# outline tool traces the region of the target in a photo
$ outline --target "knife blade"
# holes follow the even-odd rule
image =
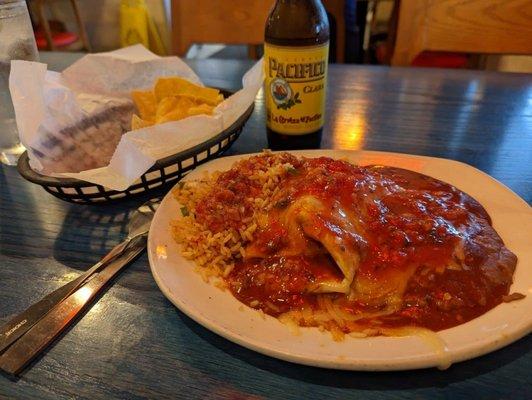
[[[92,301],[96,296],[109,282],[115,276],[144,250],[146,246],[146,237],[141,237],[130,246],[124,253],[116,258],[86,281],[83,285],[57,305],[30,329],[10,346],[0,357],[0,368],[11,375],[17,375],[37,356],[53,342],[56,337],[72,323],[75,319]]]

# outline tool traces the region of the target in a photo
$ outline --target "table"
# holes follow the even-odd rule
[[[159,291],[150,273],[145,254],[122,274],[84,317],[18,380],[0,375],[0,398],[80,399],[125,398],[316,399],[330,398],[399,399],[421,398],[440,399],[496,398],[523,399],[532,394],[532,337],[525,338],[501,350],[477,359],[455,365],[443,372],[435,369],[381,373],[334,371],[295,365],[258,354],[227,341],[198,325],[175,308]],[[488,173],[508,186],[531,204],[532,196],[532,77],[528,75],[440,70],[331,65],[324,146],[330,148],[383,150],[450,158],[466,162]],[[0,324],[96,261],[125,235],[122,219],[142,200],[137,199],[105,206],[80,206],[62,202],[22,179],[13,168],[1,166],[0,174]],[[201,60],[189,63],[209,85],[236,88],[249,63],[242,61]],[[229,154],[257,151],[266,146],[263,97],[259,94],[254,113]],[[42,56],[52,69],[61,70],[80,55],[49,53]]]

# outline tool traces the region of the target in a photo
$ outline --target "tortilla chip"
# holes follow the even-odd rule
[[[144,128],[150,126],[154,125],[155,122],[152,120],[148,120],[142,119],[135,114],[133,114],[131,122],[131,130],[135,130]]]
[[[149,90],[150,91],[132,91],[131,94],[133,100],[142,119],[149,120],[154,118],[156,112],[157,102],[153,91]]]
[[[174,96],[172,97],[166,97],[161,100],[158,104],[156,113],[155,120],[158,123],[181,119],[187,117],[187,110],[195,105],[191,99],[181,96]]]
[[[163,78],[159,78],[154,87],[154,93],[157,101],[161,101],[163,98],[167,97],[180,95],[212,105],[216,105],[220,103],[223,98],[217,89],[200,86],[178,77],[167,77]]]
[[[224,99],[222,94],[216,89],[199,86],[179,77],[166,77],[158,79],[152,91],[143,91],[137,90],[132,92],[131,95],[141,117],[134,115],[132,118],[132,130],[144,128],[156,124],[172,121],[177,121],[195,115],[212,115],[214,107],[220,103]]]
[[[188,116],[199,115],[204,114],[208,115],[212,115],[212,114],[214,107],[210,105],[206,104],[201,104],[194,107],[189,108],[187,111]]]

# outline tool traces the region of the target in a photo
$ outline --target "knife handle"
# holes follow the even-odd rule
[[[117,273],[144,250],[146,242],[145,236],[124,253],[112,261],[91,279],[57,305],[0,356],[0,369],[10,374],[17,375],[37,356],[64,330],[71,324],[74,320]]]
[[[81,284],[85,278],[84,273],[77,278],[62,286],[32,305],[27,309],[0,328],[0,354],[27,331],[51,309],[58,303],[65,298]]]

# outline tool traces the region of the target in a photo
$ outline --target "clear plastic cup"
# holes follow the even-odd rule
[[[0,162],[9,165],[15,165],[24,148],[19,140],[14,111],[9,90],[10,60],[19,60],[38,61],[38,54],[33,31],[26,3],[24,0],[0,0]]]

